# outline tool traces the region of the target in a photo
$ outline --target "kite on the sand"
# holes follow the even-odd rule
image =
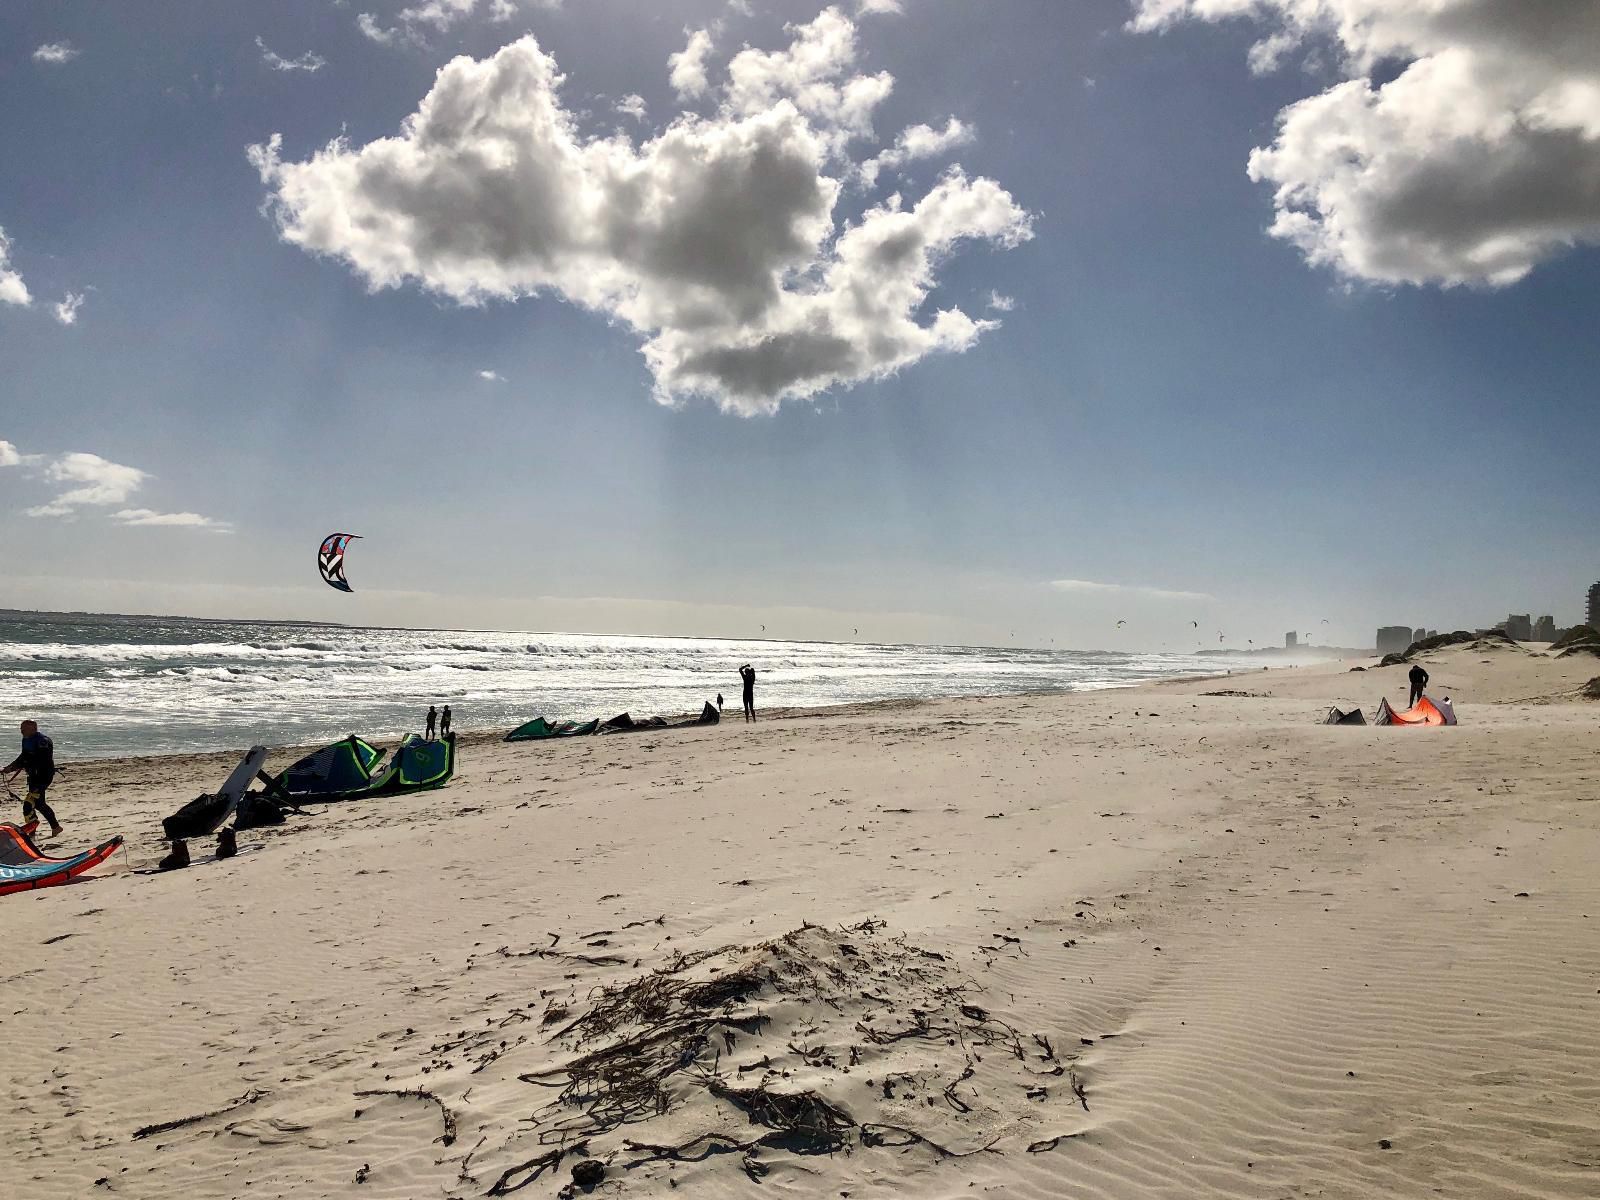
[[[74,877],[104,862],[122,845],[123,839],[119,836],[93,848],[64,859],[47,856],[38,849],[31,839],[28,828],[9,824],[0,824],[0,895],[64,884]]]

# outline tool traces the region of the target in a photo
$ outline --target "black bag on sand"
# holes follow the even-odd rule
[[[285,823],[285,816],[281,807],[272,799],[262,793],[249,793],[241,800],[235,812],[234,827],[237,831]]]
[[[203,794],[163,820],[162,827],[168,840],[175,840],[207,836],[213,832],[225,817],[228,800],[224,797]]]

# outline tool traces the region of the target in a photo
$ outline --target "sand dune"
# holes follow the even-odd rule
[[[131,874],[159,855],[158,819],[226,773],[215,755],[83,766],[58,789],[66,846],[124,832],[130,850],[85,883],[5,900],[6,1156],[0,1194],[33,1197],[554,1196],[585,1156],[607,1164],[597,1195],[744,1195],[757,1185],[797,1196],[1596,1196],[1600,1181],[1600,706],[1577,696],[1594,663],[1533,650],[1456,647],[1428,656],[1436,694],[1453,696],[1462,722],[1456,729],[1327,728],[1323,710],[1404,698],[1404,669],[1301,668],[1087,695],[883,706],[705,729],[528,746],[465,738],[458,780],[441,793],[341,807],[242,837],[250,853],[164,877]]]

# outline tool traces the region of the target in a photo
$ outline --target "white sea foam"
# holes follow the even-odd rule
[[[39,718],[53,735],[64,758],[244,747],[250,743],[286,744],[331,739],[356,730],[381,738],[417,728],[429,703],[453,706],[457,728],[510,727],[538,714],[563,719],[696,711],[720,691],[738,708],[738,665],[752,661],[759,671],[757,698],[760,706],[822,706],[887,699],[1098,689],[1216,667],[1216,661],[1179,654],[767,641],[287,626],[181,620],[13,615],[0,620],[0,709]]]

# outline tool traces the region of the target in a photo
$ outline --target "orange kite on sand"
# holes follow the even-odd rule
[[[1411,708],[1402,712],[1395,712],[1390,706],[1386,698],[1381,700],[1374,724],[1379,725],[1436,726],[1457,725],[1457,720],[1448,698],[1437,703],[1425,695]]]

